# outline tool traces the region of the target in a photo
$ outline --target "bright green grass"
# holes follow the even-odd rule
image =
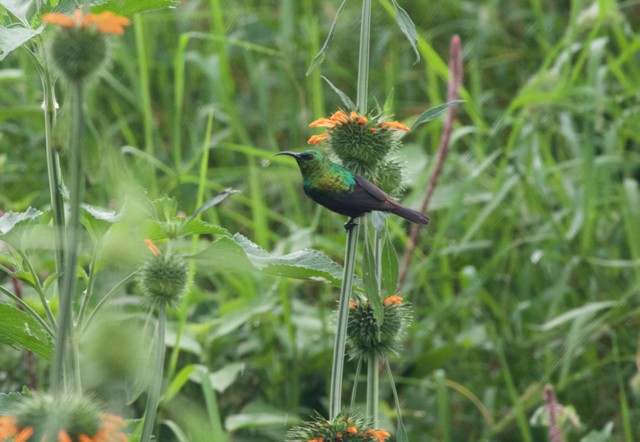
[[[600,11],[583,1],[402,2],[419,29],[420,64],[394,25],[390,1],[374,2],[369,103],[383,103],[393,87],[393,111],[399,120],[408,120],[445,101],[449,39],[456,32],[462,37],[465,71],[464,104],[445,168],[431,206],[432,224],[423,232],[403,295],[414,304],[416,320],[401,358],[392,362],[410,441],[545,440],[546,430],[529,425],[529,419],[542,402],[542,386],[553,384],[560,404],[574,406],[584,425],[570,440],[614,422],[613,441],[640,439],[638,397],[628,387],[636,368],[640,285],[640,35],[640,1],[599,1]],[[302,148],[312,133],[307,124],[341,106],[338,98],[320,78],[320,73],[355,99],[358,43],[352,29],[359,15],[355,1],[346,8],[323,66],[308,77],[304,72],[326,36],[338,2],[274,2],[210,0],[140,15],[114,47],[111,67],[88,95],[94,138],[87,160],[88,203],[107,206],[142,188],[152,197],[175,196],[180,210],[190,213],[202,202],[229,186],[243,191],[203,214],[204,219],[246,236],[268,250],[281,254],[309,246],[341,260],[344,246],[343,219],[318,208],[302,195],[298,169],[272,157],[278,150]],[[177,426],[197,441],[198,426],[217,425],[215,397],[224,423],[235,441],[281,440],[286,427],[315,409],[325,413],[331,353],[332,314],[338,291],[315,281],[299,282],[199,267],[188,308],[169,321],[182,325],[183,352],[174,354],[169,382],[183,387],[160,408],[162,441],[178,437]],[[18,51],[0,64],[0,210],[20,210],[47,205],[39,78],[24,53]],[[442,123],[434,122],[409,135],[403,155],[414,182],[402,201],[417,207],[431,171]],[[235,383],[216,395],[208,383],[177,378],[187,364],[203,364],[213,371],[244,364]],[[3,350],[0,369],[11,373],[2,390],[18,390],[25,378]],[[408,227],[396,219],[390,226],[399,255],[406,244]],[[395,419],[391,391],[385,388],[382,424],[391,429]],[[206,141],[208,117],[212,116],[211,139]]]

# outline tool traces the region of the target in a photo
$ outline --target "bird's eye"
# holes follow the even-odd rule
[[[302,154],[301,157],[305,160],[309,160],[313,159],[313,155],[308,153],[306,154]]]

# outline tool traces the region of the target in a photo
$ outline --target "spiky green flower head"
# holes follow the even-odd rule
[[[379,327],[376,321],[370,302],[350,302],[350,312],[347,329],[347,334],[350,345],[349,353],[352,359],[367,357],[371,355],[377,355],[387,358],[400,352],[401,348],[401,339],[404,335],[408,326],[412,319],[412,310],[410,304],[405,303],[400,296],[393,296],[384,299],[383,304],[384,320]]]
[[[43,15],[43,22],[61,26],[52,41],[51,50],[54,64],[67,80],[71,82],[78,82],[86,79],[99,70],[106,63],[108,49],[105,34],[115,34],[120,35],[124,33],[123,26],[129,25],[129,20],[109,12],[105,12],[98,14],[85,14],[80,10],[75,10],[71,16],[58,13],[51,13]]]
[[[92,442],[112,440],[126,440],[126,436],[119,430],[125,425],[123,420],[117,416],[101,412],[98,406],[90,398],[74,395],[60,395],[56,397],[44,394],[34,393],[28,396],[23,396],[18,403],[12,416],[5,416],[0,418],[1,440],[39,441],[46,440],[53,441]]]
[[[326,141],[335,155],[345,167],[366,178],[375,180],[377,167],[388,155],[396,150],[400,144],[400,139],[397,131],[409,131],[408,127],[402,123],[387,121],[381,116],[370,119],[353,111],[348,114],[340,109],[328,118],[321,118],[311,123],[310,127],[326,128],[326,133],[312,136],[308,141],[309,144],[318,144]]]
[[[317,414],[309,421],[299,426],[294,427],[289,430],[285,438],[286,441],[317,442],[383,442],[391,437],[387,431],[379,429],[374,429],[370,420],[362,417],[353,412],[342,412],[330,421]]]
[[[152,305],[156,306],[162,304],[170,307],[177,305],[187,289],[188,277],[188,266],[186,261],[178,254],[168,253],[162,254],[151,241],[146,241],[153,254],[144,264],[141,270],[139,280],[139,284],[147,301]]]
[[[386,192],[392,195],[400,194],[405,189],[404,168],[403,164],[397,158],[387,158],[379,163],[376,172],[375,184]]]

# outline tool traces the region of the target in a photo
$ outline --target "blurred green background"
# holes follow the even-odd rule
[[[418,27],[420,63],[396,25],[389,0],[374,1],[369,104],[389,102],[397,120],[409,123],[426,109],[445,102],[449,43],[455,33],[463,40],[464,103],[453,134],[450,152],[430,208],[431,224],[422,233],[402,295],[415,306],[415,319],[401,356],[391,361],[410,441],[547,440],[547,430],[529,422],[542,402],[542,386],[553,384],[560,404],[572,407],[583,424],[567,434],[572,441],[602,431],[601,440],[632,441],[640,439],[640,385],[630,383],[637,374],[640,270],[640,1],[462,0],[400,2]],[[194,212],[204,149],[208,151],[206,199],[229,187],[242,191],[202,215],[206,220],[242,234],[275,255],[307,248],[319,249],[341,263],[345,238],[342,217],[316,207],[302,194],[297,167],[273,153],[303,148],[313,132],[307,123],[334,112],[342,104],[321,75],[355,99],[360,1],[346,4],[324,63],[307,77],[305,73],[327,35],[340,1],[250,0],[189,0],[174,7],[136,15],[124,36],[112,42],[112,60],[90,91],[87,108],[91,124],[86,165],[87,203],[115,208],[132,195],[175,197],[180,211]],[[175,438],[171,425],[179,425],[194,440],[207,431],[205,399],[194,377],[183,385],[177,377],[181,369],[197,363],[216,373],[220,411],[234,441],[282,440],[286,427],[315,410],[325,413],[332,344],[332,314],[339,290],[319,281],[293,281],[226,266],[197,265],[194,288],[171,324],[185,323],[180,350],[168,364],[169,380],[181,386],[160,410],[162,442]],[[15,51],[0,64],[0,209],[17,211],[48,205],[41,80],[24,50]],[[400,156],[407,163],[410,185],[402,200],[405,206],[418,207],[432,171],[443,122],[439,119],[409,134]],[[136,259],[116,262],[115,256],[144,253],[124,228],[109,242],[102,284]],[[28,382],[19,351],[4,347],[0,353],[0,391],[13,391]],[[66,114],[64,88],[57,90],[61,109],[55,135],[64,162]],[[388,384],[383,382],[383,427],[393,428],[396,413]],[[408,225],[392,217],[390,227],[399,256],[406,248]],[[126,312],[137,288],[131,284],[112,309]],[[355,364],[348,364],[349,391]],[[104,333],[89,338],[106,341]]]

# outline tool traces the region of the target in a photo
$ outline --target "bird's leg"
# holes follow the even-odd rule
[[[351,230],[354,226],[358,224],[355,217],[350,217],[346,223],[344,225],[345,230],[347,231]]]

